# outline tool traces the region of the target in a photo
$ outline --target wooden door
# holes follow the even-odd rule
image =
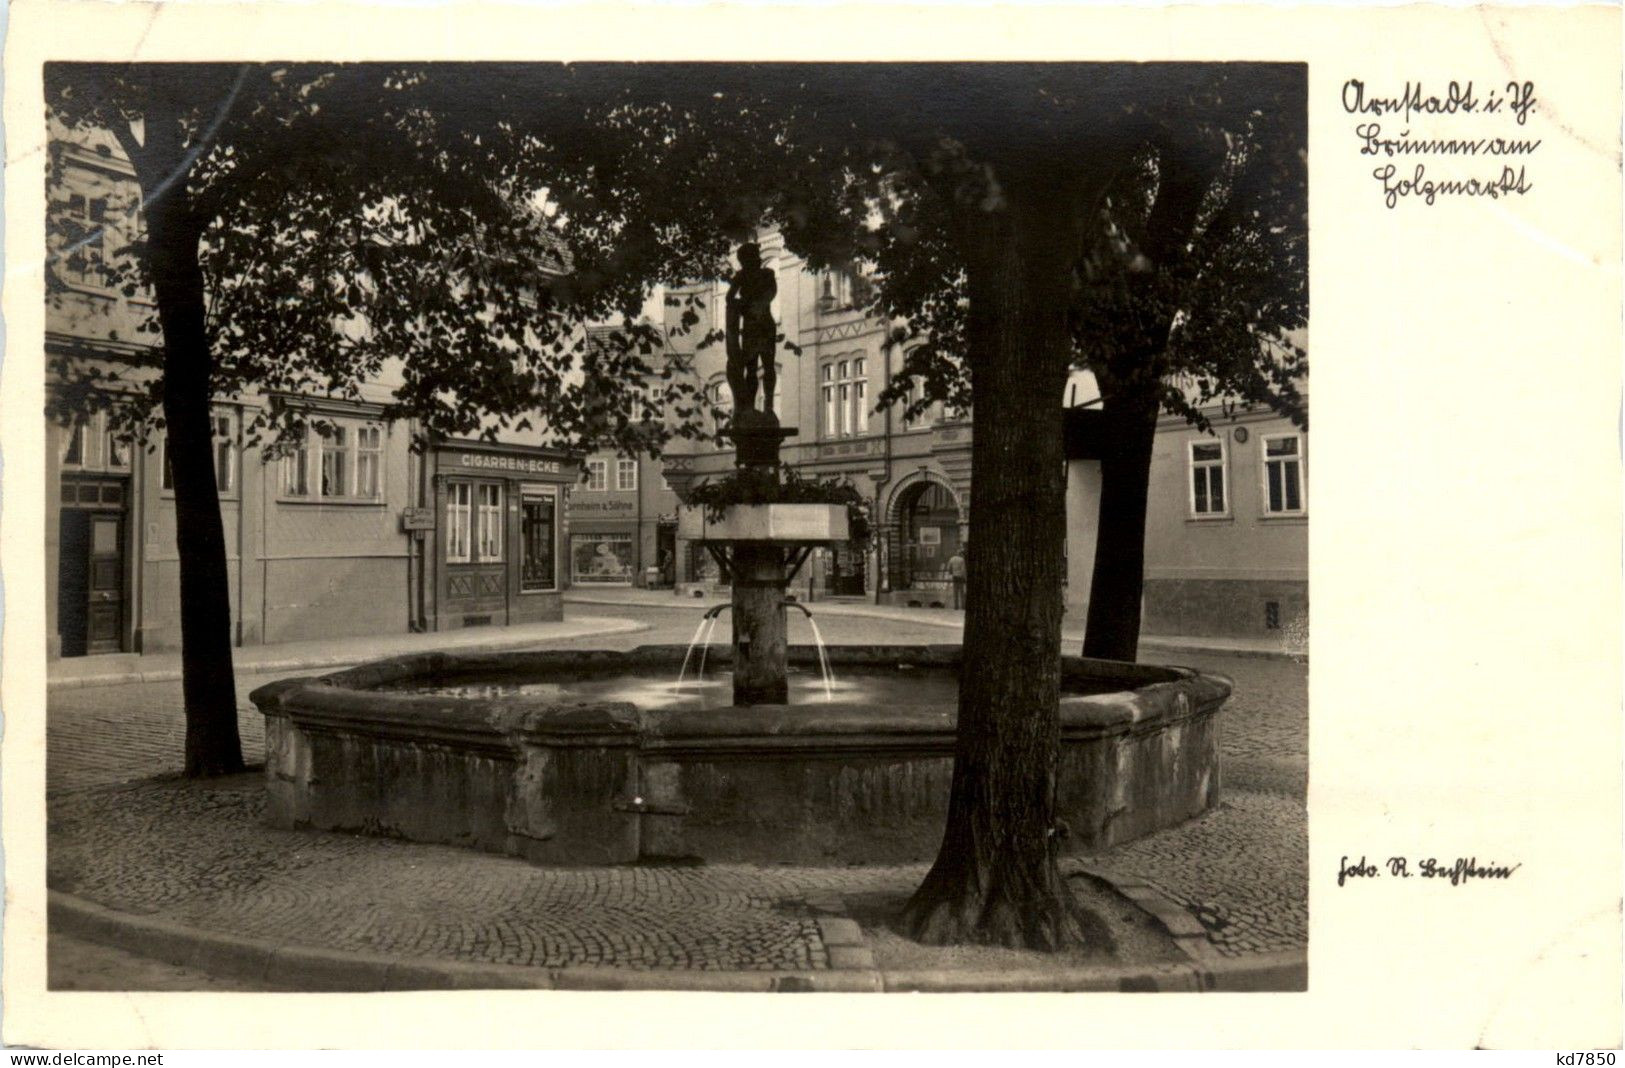
[[[58,629],[61,641],[61,655],[66,658],[86,655],[88,593],[89,527],[89,512],[74,508],[63,508],[60,513],[58,588]]]
[[[124,555],[123,515],[116,513],[91,512],[89,518],[88,557],[86,571],[88,578],[85,647],[87,653],[118,652],[122,648]]]

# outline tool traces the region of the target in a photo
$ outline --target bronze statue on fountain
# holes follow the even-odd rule
[[[776,365],[777,327],[771,306],[778,290],[774,270],[761,264],[760,247],[752,241],[740,245],[737,256],[740,266],[731,278],[725,301],[725,340],[727,381],[734,401],[732,424],[724,434],[736,444],[736,464],[741,467],[777,466],[780,442],[796,433],[794,428],[780,428],[773,407],[777,381]],[[759,411],[756,398],[762,398]]]

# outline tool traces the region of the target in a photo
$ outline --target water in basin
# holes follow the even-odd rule
[[[614,673],[551,670],[544,680],[532,676],[468,677],[438,680],[420,679],[381,688],[390,691],[465,698],[496,699],[517,696],[548,699],[626,701],[644,709],[721,708],[733,704],[732,672],[712,667],[701,680],[690,675],[679,683],[671,668],[652,668]],[[853,703],[873,705],[928,705],[951,709],[958,703],[958,677],[953,669],[843,665],[827,683],[817,668],[791,666],[787,676],[790,706]],[[1067,694],[1104,693],[1123,688],[1119,681],[1107,680],[1069,680],[1064,689]]]
[[[555,674],[544,680],[522,678],[472,679],[435,684],[421,681],[387,689],[443,696],[491,699],[517,696],[571,700],[626,701],[645,709],[726,707],[732,704],[733,684],[730,670],[709,670],[703,679],[686,678],[680,684],[669,670],[607,674]],[[811,705],[829,703],[902,704],[931,704],[951,708],[958,697],[957,675],[945,670],[845,668],[827,683],[818,670],[791,668],[788,674],[789,705]]]

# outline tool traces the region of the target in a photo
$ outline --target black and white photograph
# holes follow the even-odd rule
[[[47,532],[51,696],[49,877],[64,922],[50,949],[53,982],[69,988],[407,989],[453,985],[852,991],[1301,989],[1305,983],[1308,355],[1305,67],[1291,64],[223,64],[51,65],[43,71],[51,117],[47,334],[53,524]],[[102,921],[113,914],[177,925],[176,957],[131,972]],[[305,950],[342,963],[306,973]]]
[[[442,51],[267,55],[252,47],[109,59],[58,50],[8,77],[8,121],[26,78],[44,206],[7,254],[34,262],[37,335],[8,330],[7,373],[29,360],[29,393],[8,392],[4,420],[39,444],[6,459],[9,551],[4,623],[35,628],[26,663],[7,653],[8,797],[33,796],[37,851],[7,830],[7,889],[35,885],[40,994],[231,994],[498,991],[755,995],[731,1011],[779,1013],[784,992],[821,1015],[850,994],[872,1015],[986,995],[1064,995],[1089,1014],[1128,994],[1216,994],[1266,1016],[1271,994],[1332,997],[1358,929],[1319,910],[1401,930],[1547,886],[1552,867],[1470,811],[1469,762],[1523,791],[1551,747],[1489,732],[1515,717],[1450,681],[1508,667],[1505,644],[1454,653],[1463,578],[1416,564],[1447,528],[1422,524],[1433,488],[1518,511],[1492,472],[1524,486],[1552,422],[1492,445],[1476,469],[1386,440],[1371,465],[1350,462],[1361,435],[1385,439],[1458,418],[1438,380],[1499,376],[1500,351],[1479,341],[1481,376],[1402,333],[1429,313],[1409,304],[1387,350],[1347,344],[1397,298],[1385,288],[1362,313],[1357,273],[1441,270],[1385,250],[1375,224],[1400,219],[1431,256],[1467,258],[1434,230],[1477,215],[1499,228],[1566,180],[1544,143],[1576,133],[1560,102],[1513,77],[1400,81],[1330,66],[1276,42],[1222,57],[989,59],[769,58],[440,58]],[[1618,526],[1617,495],[1561,531],[1494,529],[1460,552],[1538,552],[1548,563],[1473,569],[1509,610],[1527,602],[1523,578],[1558,596]],[[1311,462],[1309,354],[1338,345],[1317,397],[1334,405],[1324,468]],[[1611,267],[1618,313],[1618,233],[1568,258]],[[1619,630],[1617,589],[1596,615],[1581,644]],[[36,454],[44,475],[26,499],[13,473]],[[1340,238],[1334,270],[1319,242],[1327,218]],[[1619,762],[1617,723],[1592,756]],[[1372,231],[1361,268],[1346,234]]]

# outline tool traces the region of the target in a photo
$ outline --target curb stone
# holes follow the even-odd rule
[[[1110,871],[1085,862],[1073,864],[1071,874],[1084,874],[1106,883],[1151,916],[1166,929],[1178,948],[1196,964],[1200,990],[1226,992],[1300,992],[1308,989],[1307,951],[1281,951],[1237,957],[1223,955],[1207,936],[1206,929],[1182,906],[1143,879]]]
[[[813,895],[820,903],[832,906],[820,910],[831,914],[818,916],[816,922],[829,964],[831,969],[849,971],[857,970],[874,971],[877,965],[872,948],[868,946],[860,925],[849,917],[844,898],[838,894]],[[814,907],[810,898],[807,905]]]
[[[1217,951],[1200,922],[1184,907],[1164,894],[1149,882],[1138,877],[1113,872],[1085,862],[1075,864],[1073,873],[1088,876],[1106,884],[1153,918],[1170,936],[1181,951],[1195,963],[1202,965],[1216,964],[1227,959]]]
[[[1106,992],[1132,993],[1181,992],[1193,993],[1212,988],[1204,984],[1204,975],[1189,965],[1170,964],[1157,966],[1141,965],[1126,969],[1098,967],[1080,967],[1024,971],[962,971],[906,970],[884,973],[884,988],[887,992],[948,993]]]
[[[880,970],[871,964],[823,971],[654,971],[581,966],[552,969],[341,952],[204,931],[158,917],[122,913],[58,890],[47,891],[49,929],[169,963],[300,991],[395,991],[473,989],[520,989],[661,991],[994,993],[1011,992],[1301,991],[1307,988],[1307,967],[1303,954],[1276,954],[1230,960],[1210,966],[1175,965],[1000,971]],[[836,938],[851,938],[847,927],[835,926]],[[844,917],[834,917],[835,924],[857,924]]]

